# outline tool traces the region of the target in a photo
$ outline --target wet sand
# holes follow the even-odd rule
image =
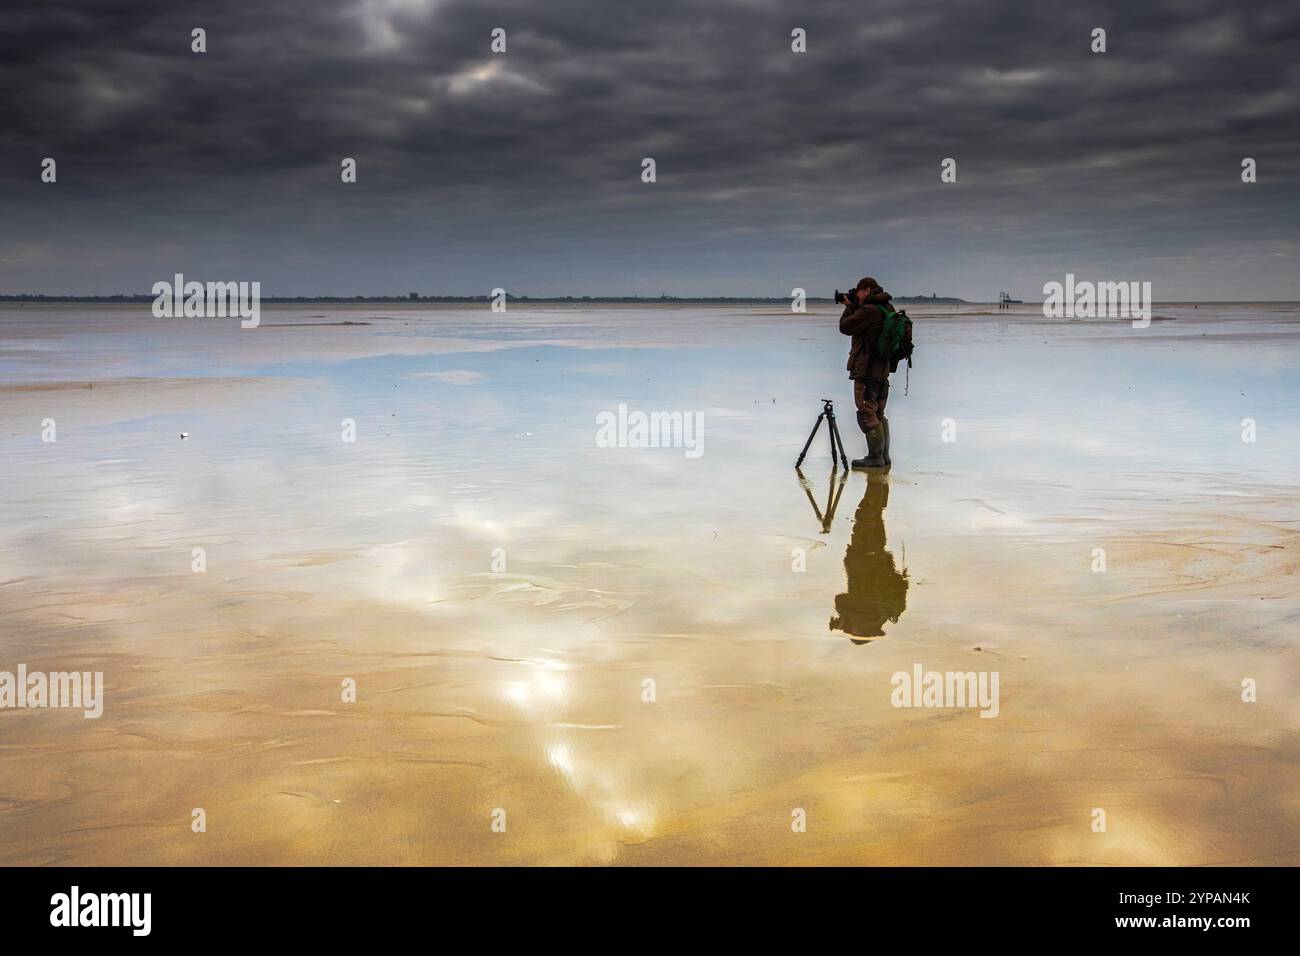
[[[889,477],[835,476],[821,435],[799,477],[791,466],[825,396],[835,399],[851,454],[862,454],[833,316],[741,308],[444,308],[264,308],[261,330],[215,320],[154,320],[145,308],[0,308],[0,505],[0,669],[104,671],[104,716],[65,710],[0,710],[0,860],[9,864],[1300,864],[1300,683],[1295,646],[1300,610],[1300,307],[1158,307],[1153,327],[917,308],[918,365],[890,396],[894,467]],[[919,665],[931,671],[998,671],[1002,695],[996,719],[969,709],[894,708],[890,675]],[[597,447],[596,415],[619,406],[703,414],[704,450]],[[57,442],[40,441],[44,418],[57,420]],[[827,534],[817,513],[840,495]],[[207,832],[191,832],[192,809],[206,811]],[[193,548],[205,549],[207,571],[192,572]],[[1245,678],[1257,682],[1258,701],[1242,702]],[[340,699],[343,680],[356,680],[356,702]],[[1256,422],[1256,441],[1241,441],[1243,418]],[[807,832],[792,832],[793,810],[806,812]]]

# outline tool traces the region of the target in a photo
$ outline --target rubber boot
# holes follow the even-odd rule
[[[888,419],[882,417],[881,421],[883,428],[883,443],[881,451],[881,456],[886,468],[890,467],[892,463],[890,456],[890,425]]]
[[[884,425],[879,423],[874,427],[865,433],[868,447],[868,454],[866,458],[856,459],[851,462],[851,467],[859,470],[863,469],[884,468],[885,462],[881,453],[884,442]]]

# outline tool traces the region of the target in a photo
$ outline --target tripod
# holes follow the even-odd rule
[[[848,463],[844,448],[842,439],[839,432],[833,407],[833,400],[823,399],[823,410],[818,416],[813,428],[796,462],[795,468],[799,468],[803,462],[823,419],[827,420],[832,449],[832,470],[835,470],[837,453],[844,470],[848,471]]]

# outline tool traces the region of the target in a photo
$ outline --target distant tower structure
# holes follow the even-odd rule
[[[1004,291],[1000,293],[999,300],[999,310],[1009,310],[1009,306],[1010,296],[1008,292]]]

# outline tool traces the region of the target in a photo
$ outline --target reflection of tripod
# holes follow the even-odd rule
[[[796,466],[796,473],[818,520],[821,525],[821,533],[826,535],[830,533],[838,504],[848,477],[848,472],[838,473],[833,470],[829,478],[827,501],[826,509],[824,513],[818,505],[815,499],[810,485],[800,469]]]
[[[848,471],[848,463],[843,444],[837,425],[832,400],[828,399],[822,399],[824,406],[796,462],[796,469],[801,466],[823,419],[827,420],[832,449],[832,470],[835,471],[835,462],[837,454],[844,469]]]

